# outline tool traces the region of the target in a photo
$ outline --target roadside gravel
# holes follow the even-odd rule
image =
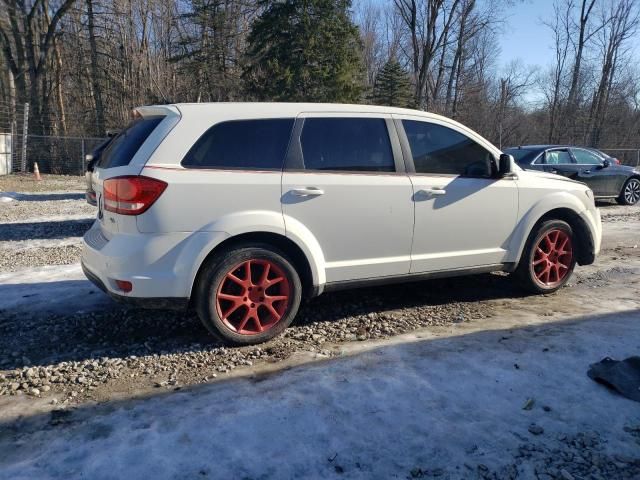
[[[25,268],[50,265],[67,265],[77,263],[82,251],[81,245],[64,245],[52,247],[35,247],[20,249],[4,248],[4,244],[11,242],[0,242],[0,272],[7,272],[16,271]]]
[[[0,310],[0,352],[7,352],[0,359],[0,395],[30,394],[36,397],[62,393],[64,402],[76,402],[105,395],[98,387],[109,389],[110,384],[134,383],[138,386],[174,388],[184,385],[205,382],[242,366],[251,365],[257,361],[276,362],[299,352],[312,352],[322,356],[332,356],[323,344],[379,339],[426,327],[469,321],[490,315],[490,308],[482,302],[443,302],[447,295],[443,286],[429,283],[383,289],[373,289],[340,293],[315,299],[304,306],[295,325],[287,330],[283,336],[265,345],[239,348],[226,348],[210,337],[194,314],[120,308],[106,313],[81,313],[65,316],[18,316]],[[406,300],[407,295],[415,300],[416,305]]]
[[[541,480],[577,480],[581,479],[604,480],[612,479],[629,480],[640,478],[640,461],[636,458],[616,454],[612,455],[606,452],[606,441],[596,432],[581,432],[573,435],[560,434],[552,446],[548,445],[552,442],[532,442],[525,438],[520,438],[527,441],[520,444],[514,457],[514,463],[506,466],[497,471],[493,471],[482,464],[472,466],[465,464],[469,474],[475,474],[476,478],[487,479],[509,479],[523,478],[518,475],[519,466],[526,465],[530,471],[530,478]],[[640,432],[640,426],[627,426],[624,431],[635,436]],[[416,475],[414,470],[409,478],[432,478],[426,475]]]
[[[0,203],[0,223],[14,223],[25,222],[34,219],[40,219],[44,217],[55,217],[59,218],[84,216],[85,217],[94,217],[96,213],[96,208],[90,205],[77,193],[66,193],[58,194],[50,192],[46,194],[31,194],[27,195],[33,200],[28,200],[23,196],[17,195],[16,200]]]

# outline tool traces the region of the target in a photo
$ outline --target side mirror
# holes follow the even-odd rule
[[[602,164],[602,168],[606,168],[610,166],[611,164],[610,160],[608,159],[604,159]]]
[[[512,156],[507,154],[501,154],[499,158],[498,171],[499,176],[502,177],[507,175],[513,172],[513,164],[514,160]]]

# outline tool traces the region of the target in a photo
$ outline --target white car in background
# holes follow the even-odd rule
[[[259,343],[280,334],[293,320],[302,299],[343,288],[496,271],[514,272],[525,287],[536,293],[552,292],[566,284],[576,264],[591,264],[600,249],[601,225],[591,190],[581,183],[545,173],[524,171],[481,136],[452,120],[424,112],[386,107],[325,104],[245,103],[153,105],[136,109],[137,117],[103,152],[91,178],[99,209],[97,221],[85,235],[82,262],[87,277],[116,299],[151,307],[194,306],[205,326],[224,341],[237,344]]]

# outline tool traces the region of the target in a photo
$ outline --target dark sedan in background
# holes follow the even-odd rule
[[[615,199],[622,205],[632,205],[640,201],[640,170],[636,168],[619,164],[616,160],[595,149],[580,147],[552,145],[529,145],[505,149],[504,153],[512,155],[520,167],[529,170],[537,170],[562,175],[587,184],[593,191],[596,198],[602,199],[607,198]]]

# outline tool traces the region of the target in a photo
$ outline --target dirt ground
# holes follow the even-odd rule
[[[16,174],[0,176],[0,192],[37,192],[60,191],[84,191],[85,185],[85,179],[81,176],[73,176],[42,174],[42,181],[36,181],[33,173],[26,173],[24,174]]]
[[[216,384],[230,378],[257,378],[282,372],[300,364],[361,355],[381,348],[485,332],[536,329],[581,318],[640,311],[640,207],[623,207],[607,202],[601,203],[604,239],[601,254],[594,265],[578,267],[569,285],[553,295],[525,296],[506,274],[495,274],[365,289],[324,295],[304,305],[295,324],[281,337],[257,347],[228,348],[216,343],[206,332],[192,312],[182,314],[131,309],[115,304],[85,280],[79,268],[77,256],[82,232],[89,226],[94,213],[81,196],[82,184],[54,177],[46,190],[29,189],[32,184],[23,179],[0,180],[0,189],[6,192],[22,189],[23,196],[0,205],[0,427],[15,428],[28,416],[99,404],[185,391],[199,384]],[[622,468],[620,478],[632,478],[633,469]],[[506,475],[477,478],[512,478]],[[603,357],[613,352],[602,350]]]

